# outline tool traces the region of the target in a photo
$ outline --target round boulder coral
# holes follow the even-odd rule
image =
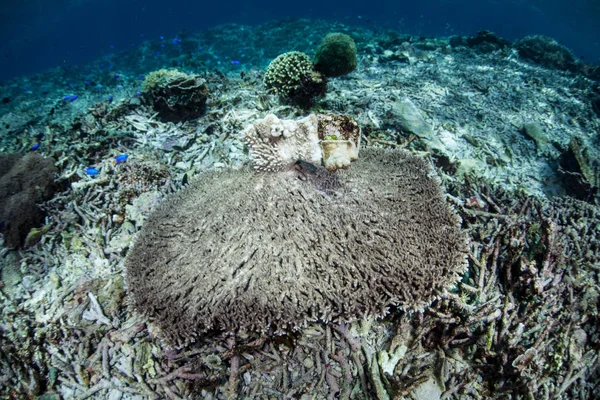
[[[173,195],[149,217],[126,260],[126,276],[131,297],[137,309],[147,316],[171,345],[180,346],[190,343],[207,331],[238,332],[284,332],[300,328],[309,321],[349,321],[368,316],[384,316],[392,304],[405,309],[421,309],[459,280],[465,264],[466,238],[460,228],[460,219],[446,202],[438,180],[427,162],[406,152],[367,149],[350,169],[333,174],[303,161],[286,170],[272,173],[256,173],[248,170],[205,173],[180,193]]]
[[[329,33],[322,41],[317,50],[314,61],[314,68],[328,77],[337,77],[345,75],[355,70],[357,65],[357,56],[356,45],[353,39],[348,35],[341,33]]]

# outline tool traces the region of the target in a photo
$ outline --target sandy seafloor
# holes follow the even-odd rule
[[[482,43],[406,36],[399,33],[313,21],[292,20],[255,27],[228,25],[205,32],[152,41],[85,66],[60,68],[6,82],[0,89],[0,97],[10,99],[0,105],[0,153],[26,153],[38,142],[37,153],[54,159],[62,189],[45,204],[47,231],[36,244],[17,250],[1,248],[0,393],[1,398],[86,399],[204,398],[309,399],[474,399],[481,398],[600,399],[600,322],[598,313],[600,261],[597,157],[600,149],[600,88],[584,68],[572,71],[524,60],[511,44],[499,45],[494,37]],[[271,112],[281,118],[296,119],[309,114],[267,92],[261,79],[269,62],[284,51],[299,50],[311,55],[327,32],[347,32],[357,41],[359,66],[352,74],[330,80],[326,97],[317,100],[311,111],[348,114],[362,127],[363,145],[404,149],[431,158],[470,238],[469,267],[462,282],[421,312],[409,313],[393,309],[384,320],[365,319],[348,324],[317,323],[287,336],[236,339],[224,334],[209,335],[184,349],[168,349],[147,321],[128,306],[123,264],[132,240],[160,199],[206,169],[238,168],[248,162],[248,154],[239,136],[244,127]],[[152,107],[138,96],[145,73],[164,67],[204,76],[210,92],[206,114],[195,120],[177,123],[158,120]],[[408,98],[419,110],[434,134],[426,136],[415,135],[398,124],[398,102]],[[564,170],[566,158],[577,161],[582,170]],[[127,162],[115,165],[116,155],[127,153]],[[575,181],[586,181],[584,192],[570,185]],[[85,173],[86,166],[100,170],[95,177]],[[76,101],[62,100],[77,94]],[[574,137],[580,145],[573,151]]]

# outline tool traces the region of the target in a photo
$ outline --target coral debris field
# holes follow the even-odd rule
[[[548,37],[530,37],[511,43],[486,31],[472,37],[428,38],[319,21],[291,20],[256,26],[225,25],[206,31],[150,41],[128,51],[104,57],[89,65],[64,67],[4,82],[0,87],[0,152],[7,161],[0,171],[6,178],[20,156],[34,152],[55,164],[44,168],[54,174],[51,192],[39,193],[38,174],[19,174],[19,185],[26,188],[37,216],[29,233],[3,237],[0,257],[0,397],[5,398],[78,398],[143,399],[147,398],[360,399],[598,398],[600,391],[600,171],[600,69],[576,60],[569,51]],[[417,311],[389,305],[384,318],[364,317],[351,321],[308,320],[300,329],[287,332],[207,332],[181,347],[170,347],[150,318],[136,311],[125,280],[126,256],[150,214],[166,198],[206,175],[243,168],[251,161],[241,132],[270,113],[287,120],[304,118],[311,113],[349,115],[361,128],[361,146],[408,151],[430,162],[445,191],[444,201],[461,217],[461,228],[469,239],[463,254],[468,263],[460,281]],[[302,51],[312,60],[326,34],[342,32],[354,41],[357,56],[343,76],[311,76],[293,83],[302,95],[302,102],[282,97],[265,86],[265,73],[271,61],[285,52]],[[15,196],[11,180],[1,186],[0,200]],[[16,222],[2,213],[3,233]],[[155,234],[184,235],[173,228]]]

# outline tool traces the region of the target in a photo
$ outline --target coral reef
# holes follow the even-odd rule
[[[0,398],[72,399],[199,398],[210,400],[233,398],[353,399],[420,398],[425,392],[438,399],[473,400],[485,398],[596,399],[600,389],[600,299],[599,193],[583,192],[586,202],[561,196],[576,194],[565,183],[583,180],[582,169],[570,171],[561,160],[573,138],[578,137],[584,168],[600,151],[600,90],[596,81],[600,68],[579,61],[576,72],[542,67],[515,55],[515,49],[493,34],[480,34],[468,41],[444,37],[426,37],[333,22],[297,19],[250,26],[231,24],[179,35],[180,43],[148,37],[138,45],[84,65],[57,68],[3,82],[0,86],[0,113],[0,153],[23,153],[31,150],[54,161],[60,182],[71,186],[43,204],[47,222],[30,231],[32,246],[17,251],[0,248]],[[264,71],[270,60],[292,48],[311,55],[327,32],[348,32],[355,40],[361,62],[350,79],[329,79],[327,95],[314,104],[316,115],[331,113],[350,116],[361,126],[361,151],[374,147],[405,149],[414,154],[431,154],[447,192],[446,197],[462,218],[462,227],[469,236],[468,269],[456,287],[419,312],[407,312],[392,306],[384,319],[362,318],[351,323],[306,322],[306,328],[287,334],[202,334],[194,344],[175,352],[163,343],[155,326],[130,309],[123,280],[126,253],[157,202],[208,172],[238,169],[248,164],[247,149],[237,133],[267,114],[277,115],[282,121],[303,119],[309,113],[264,91]],[[167,65],[201,74],[210,90],[205,113],[198,121],[176,122],[158,118],[147,96],[142,93],[142,77]],[[298,181],[333,199],[350,186],[344,179],[353,169],[331,173],[317,164],[297,160],[279,172],[294,174]],[[394,104],[408,98],[431,133],[420,136],[406,126]],[[84,174],[87,166],[99,170],[97,177]],[[129,154],[127,162],[116,164],[115,156]],[[213,204],[194,212],[195,217],[213,208]]]
[[[337,77],[349,74],[356,69],[357,63],[357,51],[355,41],[349,36],[342,33],[329,33],[322,41],[318,47],[314,59],[314,68],[328,77]]]
[[[51,160],[46,159],[35,153],[31,153],[23,157],[17,157],[13,155],[0,155],[0,172],[3,172],[0,178],[0,231],[4,238],[5,246],[13,248],[22,247],[25,239],[32,229],[38,227],[44,223],[45,212],[38,206],[42,202],[48,200],[53,196],[58,187],[55,181],[57,171]]]
[[[166,70],[162,69],[157,71],[152,72],[146,76],[143,86],[144,93],[148,100],[163,119],[171,121],[179,121],[197,118],[205,113],[208,94],[208,90],[204,79],[197,75],[191,75],[175,70]]]
[[[169,199],[149,218],[126,260],[127,282],[136,307],[161,330],[161,336],[174,346],[186,345],[207,331],[246,332],[264,332],[270,329],[283,333],[305,326],[308,321],[349,321],[368,316],[385,316],[391,304],[408,310],[420,310],[455,284],[464,269],[466,239],[459,227],[460,221],[444,200],[442,191],[427,162],[404,151],[369,150],[351,169],[338,176],[339,186],[326,195],[308,180],[302,179],[295,169],[268,174],[235,171],[203,175],[188,188]]]

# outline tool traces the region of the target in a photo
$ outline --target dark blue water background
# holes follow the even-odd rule
[[[339,21],[351,25],[366,25],[375,29],[394,29],[403,33],[423,35],[473,35],[481,29],[490,30],[507,39],[514,40],[529,34],[544,34],[553,37],[573,50],[576,55],[591,63],[600,61],[600,0],[496,0],[417,0],[407,1],[355,0],[339,1],[309,0],[252,1],[232,0],[211,1],[191,0],[160,1],[146,0],[1,0],[0,17],[0,80],[40,71],[49,67],[84,63],[110,53],[134,46],[147,39],[156,39],[161,35],[171,39],[184,29],[193,32],[224,23],[255,24],[285,18],[313,18]]]

